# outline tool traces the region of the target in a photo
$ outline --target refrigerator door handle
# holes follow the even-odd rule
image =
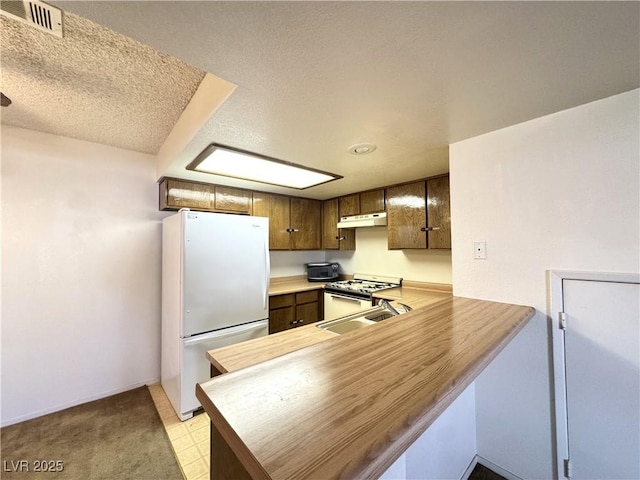
[[[270,265],[270,258],[268,241],[266,239],[263,243],[264,247],[264,252],[265,270],[264,285],[263,308],[268,309],[268,295],[269,287]]]
[[[195,345],[212,339],[213,338],[221,339],[227,337],[234,336],[240,333],[263,326],[266,321],[262,320],[258,322],[253,322],[246,324],[221,330],[217,330],[206,334],[198,335],[183,340],[183,344],[185,347]]]

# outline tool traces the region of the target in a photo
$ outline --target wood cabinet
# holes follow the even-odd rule
[[[323,202],[322,245],[322,250],[355,250],[355,228],[345,229],[338,229],[337,224],[339,220],[339,199],[332,199]]]
[[[360,201],[360,214],[376,213],[385,211],[385,189],[379,189],[377,190],[368,191],[359,193]]]
[[[338,199],[339,203],[339,217],[357,215],[360,213],[360,198],[358,193],[350,195],[341,197]]]
[[[269,218],[269,246],[270,250],[289,250],[290,238],[289,230],[290,210],[290,206],[289,197],[258,192],[254,192],[253,197],[253,215],[267,217]]]
[[[385,211],[385,193],[384,189],[367,191],[345,196],[339,198],[339,217],[380,212]]]
[[[388,211],[388,249],[451,249],[449,182],[448,174],[428,179],[381,189],[365,191],[325,201],[245,190],[237,188],[169,178],[163,179],[160,184],[160,210],[178,210],[182,208],[204,211],[243,214],[269,217],[270,250],[355,250],[355,229],[337,229],[339,217]]]
[[[160,210],[178,210],[182,208],[189,208],[194,210],[227,213],[251,214],[251,191],[236,188],[168,178],[164,178],[160,184],[160,195],[159,200]]]
[[[321,250],[322,203],[317,200],[257,192],[253,192],[253,215],[269,217],[270,245],[270,250]]]
[[[449,176],[445,176],[387,188],[387,199],[388,249],[439,249],[451,248],[449,189]]]
[[[426,224],[426,183],[423,181],[387,188],[387,212],[388,234],[388,249],[414,249],[427,247]]]
[[[270,334],[305,325],[319,321],[322,318],[323,302],[322,289],[279,295],[271,296],[269,300],[269,332]]]
[[[320,201],[311,199],[292,197],[290,200],[291,209],[290,216],[290,228],[291,250],[321,250],[322,203]]]
[[[427,203],[428,247],[431,249],[451,249],[451,228],[450,205],[450,185],[448,176],[445,176],[427,180],[426,184],[427,192]]]

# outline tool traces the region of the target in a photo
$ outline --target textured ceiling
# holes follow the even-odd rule
[[[371,2],[129,1],[52,1],[56,6],[90,19],[237,85],[235,90],[159,174],[292,194],[299,191],[185,171],[184,167],[209,143],[216,142],[343,175],[343,179],[302,191],[303,196],[324,198],[448,171],[448,147],[450,143],[640,87],[640,2],[408,2],[386,1]],[[363,141],[378,145],[374,153],[358,157],[347,153],[347,147]],[[149,105],[150,119],[144,121],[144,128],[162,121]],[[161,78],[149,79],[150,89]],[[56,64],[46,67],[56,73]],[[112,91],[112,98],[124,92]]]
[[[1,89],[13,102],[10,107],[2,109],[2,123],[153,154],[157,153],[204,76],[205,72],[169,55],[161,53],[148,46],[72,13],[66,13],[64,17],[64,38],[55,37],[12,19],[0,16],[2,77]]]

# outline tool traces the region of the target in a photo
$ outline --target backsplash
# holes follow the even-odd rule
[[[338,262],[341,267],[341,273],[351,274],[356,273],[373,274],[402,277],[404,279],[422,282],[452,284],[451,265],[451,250],[387,250],[387,227],[359,228],[356,234],[356,251],[271,251],[271,278],[302,275],[306,274],[304,264],[312,262]]]
[[[306,275],[305,264],[313,262],[325,262],[325,251],[270,251],[271,268],[270,277],[274,278],[279,277]]]
[[[451,265],[451,250],[387,250],[387,227],[373,227],[357,229],[356,236],[356,250],[346,252],[326,251],[326,261],[340,263],[342,272],[353,273],[375,274],[389,276],[398,276],[404,279],[423,282],[452,284]]]

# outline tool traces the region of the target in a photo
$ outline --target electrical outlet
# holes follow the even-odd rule
[[[474,242],[474,249],[473,258],[476,259],[487,259],[486,250],[486,241],[482,241],[478,242]]]

